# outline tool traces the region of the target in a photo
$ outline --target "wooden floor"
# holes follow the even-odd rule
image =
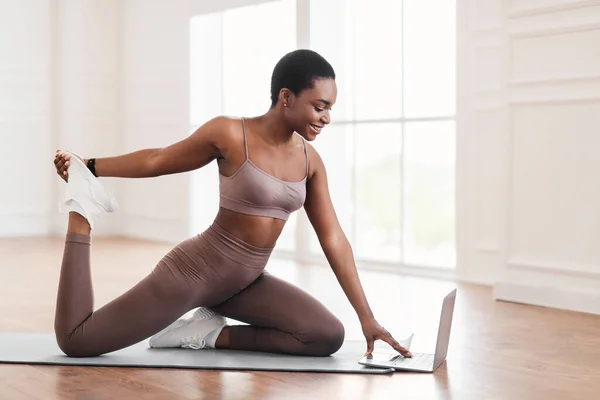
[[[401,398],[450,399],[600,399],[600,316],[596,316],[493,301],[490,288],[472,285],[458,285],[458,294],[448,360],[433,374],[397,373],[385,376],[315,373],[230,372],[189,370],[10,365],[0,364],[0,399],[283,399],[397,399]],[[52,332],[54,306],[63,243],[61,239],[0,239],[0,331],[23,332]],[[376,317],[398,339],[406,332],[415,331],[413,351],[433,351],[441,297],[456,285],[452,283],[362,271],[361,278]],[[122,293],[149,272],[170,246],[131,240],[95,238],[92,252],[96,305],[100,306]],[[316,266],[298,266],[286,261],[273,260],[267,267],[271,272],[301,286],[325,303],[345,322],[348,339],[362,339],[361,330],[355,315],[329,269]]]

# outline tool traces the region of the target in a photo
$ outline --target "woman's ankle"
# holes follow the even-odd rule
[[[225,326],[221,331],[215,343],[215,348],[226,349],[228,349],[230,346],[229,326]]]
[[[88,222],[83,216],[78,213],[74,212],[69,212],[69,220],[68,224],[67,233],[81,234],[86,235],[91,235],[91,228]]]

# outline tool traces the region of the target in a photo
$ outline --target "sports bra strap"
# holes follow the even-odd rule
[[[306,140],[303,138],[301,138],[303,142],[305,155],[306,165],[306,177],[308,177],[309,169],[308,157],[306,144]]]
[[[241,120],[242,122],[243,134],[244,142],[246,159],[248,160],[249,159],[248,148],[246,131],[245,120],[242,116]],[[309,170],[308,154],[306,144],[306,139],[305,139],[301,137],[303,144],[305,156],[306,168],[306,176],[308,176]]]
[[[249,159],[248,150],[247,139],[246,134],[245,119],[243,118],[241,118],[242,122],[243,134],[244,139],[245,151],[246,159]]]

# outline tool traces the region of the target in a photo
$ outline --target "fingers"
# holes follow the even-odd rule
[[[367,350],[365,354],[365,356],[367,356],[371,355],[374,349],[374,340],[369,338],[367,341]]]
[[[412,357],[412,353],[407,349],[400,345],[392,336],[388,331],[384,329],[384,333],[381,338],[383,340],[404,356],[409,358]]]
[[[57,173],[63,180],[68,181],[68,168],[70,164],[70,155],[62,152],[62,151],[57,150],[54,161],[55,166]]]
[[[405,357],[412,358],[413,356],[411,352],[407,349],[399,345],[395,346],[393,346],[395,350],[402,354]]]

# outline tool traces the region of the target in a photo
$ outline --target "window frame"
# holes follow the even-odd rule
[[[402,184],[401,200],[399,205],[401,218],[401,226],[399,250],[399,262],[390,262],[356,257],[356,263],[360,268],[407,273],[445,278],[453,278],[456,273],[456,264],[451,267],[430,265],[411,265],[404,262],[406,218],[404,201],[405,189]],[[328,263],[321,251],[316,253],[311,249],[310,236],[314,234],[304,210],[300,209],[297,216],[294,232],[295,240],[295,246],[292,250],[276,248],[273,253],[274,257],[292,260],[301,263],[319,264]],[[400,176],[402,180],[405,176],[404,155],[405,127],[407,123],[449,121],[456,123],[456,109],[452,115],[441,115],[426,117],[405,117],[404,106],[404,90],[401,91],[402,117],[374,119],[360,119],[354,118],[339,120],[333,119],[331,125],[337,126],[344,125],[351,125],[354,132],[360,124],[398,123],[401,128],[401,143]],[[297,48],[311,48],[310,9],[312,0],[296,0],[296,42]],[[258,5],[278,0],[225,0],[218,2],[195,2],[190,11],[195,15],[224,11],[229,9],[252,5]],[[353,168],[351,181],[353,198],[351,202],[356,203],[356,173]],[[355,238],[357,233],[356,218],[352,215],[351,236]],[[404,83],[404,68],[402,68],[401,79]],[[404,48],[402,44],[402,61],[404,64]],[[190,132],[197,127],[190,125]],[[404,31],[400,39],[404,42]],[[352,141],[357,141],[354,133]]]

